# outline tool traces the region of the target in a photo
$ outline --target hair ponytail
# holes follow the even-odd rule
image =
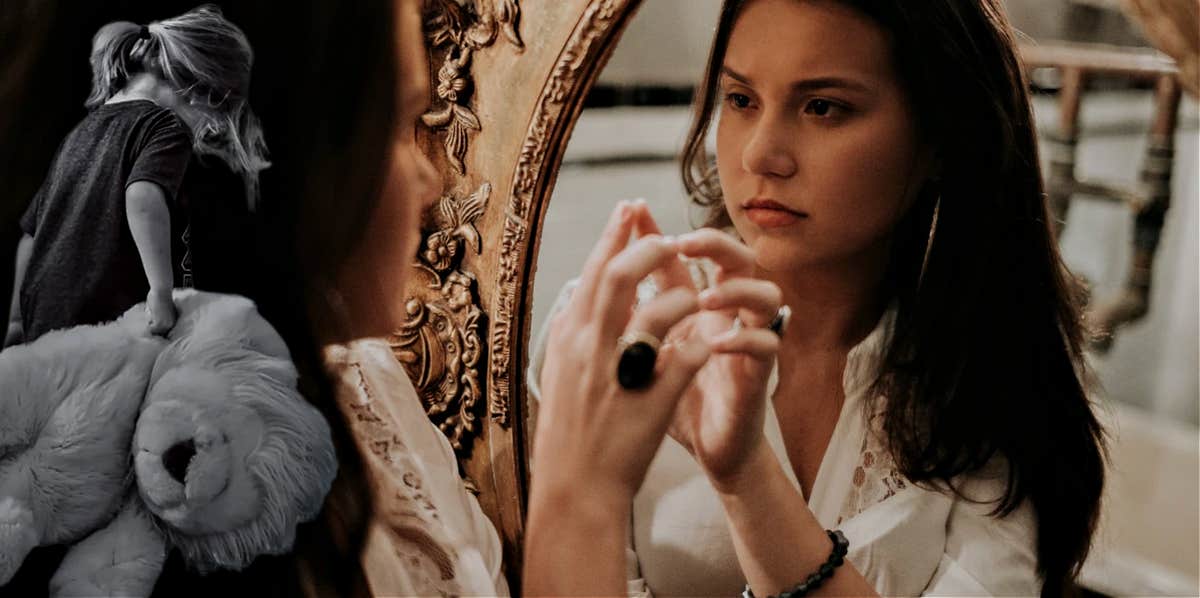
[[[224,17],[220,9],[213,5],[203,5],[181,15],[142,26],[125,21],[106,24],[96,35],[92,59],[94,88],[85,105],[90,109],[102,104],[127,85],[132,75],[148,71],[163,80],[181,96],[185,105],[180,109],[193,132],[194,149],[197,154],[216,157],[243,180],[247,205],[252,211],[257,208],[259,192],[259,172],[270,165],[261,126],[247,101],[254,55],[243,31]]]
[[[158,60],[163,76],[173,88],[186,97],[196,153],[217,157],[243,179],[248,207],[253,210],[257,208],[259,172],[270,165],[261,127],[248,102],[248,95],[254,56],[252,48],[243,31],[225,17],[216,5],[203,5],[181,15],[150,24],[158,47]]]
[[[90,59],[92,70],[92,90],[84,105],[90,110],[101,105],[127,85],[132,76],[145,71],[143,61],[147,44],[140,38],[141,27],[134,23],[126,21],[117,21],[105,25],[95,34],[92,54]],[[135,53],[135,48],[142,47],[142,52]]]

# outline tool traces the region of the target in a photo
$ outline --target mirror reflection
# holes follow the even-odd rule
[[[1080,309],[1102,334],[1089,338],[1084,357],[1097,382],[1087,388],[1110,435],[1105,500],[1095,546],[1084,565],[1080,585],[1099,594],[1194,592],[1197,586],[1197,452],[1198,422],[1196,228],[1198,119],[1188,55],[1162,41],[1170,19],[1142,3],[1007,1],[1004,7],[1017,30],[1022,69],[1029,79],[1041,170],[1063,261],[1087,291]],[[831,214],[838,228],[780,241],[761,231],[790,225],[776,212],[733,214],[733,230],[753,249],[760,272],[804,272],[815,281],[820,274],[802,261],[849,239],[870,240],[873,231],[904,227],[904,209],[922,223],[911,259],[937,265],[939,255],[923,256],[934,213],[940,215],[939,236],[948,227],[970,227],[922,189],[901,208],[877,203],[891,189],[908,187],[888,174],[920,172],[946,189],[959,174],[938,169],[960,162],[879,128],[863,134],[855,154],[846,148],[853,130],[888,103],[879,81],[889,81],[887,44],[868,58],[871,24],[859,33],[854,18],[800,40],[804,20],[835,17],[838,2],[821,4],[820,15],[797,16],[783,34],[772,29],[795,7],[781,5],[757,26],[742,16],[746,36],[739,45],[735,27],[716,101],[722,103],[703,144],[719,172],[727,206],[732,186],[745,203],[758,195],[776,195],[803,206],[822,206],[822,194],[854,204],[831,203],[805,216],[816,231],[822,214]],[[566,285],[584,272],[586,259],[618,201],[643,197],[649,213],[667,235],[682,235],[705,223],[711,213],[686,188],[679,172],[693,118],[692,97],[705,91],[702,77],[721,3],[659,1],[641,7],[591,94],[570,141],[544,223],[532,311],[535,344]],[[735,591],[736,567],[725,575],[728,560],[711,556],[727,541],[701,532],[704,516],[720,520],[721,507],[692,486],[707,483],[684,465],[692,460],[679,443],[667,439],[633,505],[633,544],[639,568],[629,579],[660,595]],[[795,430],[811,426],[817,413],[789,414],[783,389],[772,399],[783,440],[773,445],[818,511],[835,475],[830,455],[845,430],[826,430],[829,449],[808,452],[789,441]],[[772,63],[786,64],[795,75],[874,72],[869,98],[846,89],[788,97],[771,86]],[[849,494],[869,503],[897,493],[897,480],[850,463]],[[937,95],[967,103],[968,82],[955,80],[938,90],[902,90],[911,101],[938,103]],[[969,326],[980,326],[992,309],[1032,300],[991,286]],[[1010,256],[979,284],[1026,276],[1040,265]],[[1039,417],[1024,401],[1011,401],[1007,418],[1030,430]],[[839,129],[788,121],[784,111],[843,121]],[[791,379],[792,395],[811,398],[817,381],[794,374]],[[943,268],[970,249],[948,240]],[[748,109],[771,126],[743,126]],[[987,151],[968,143],[957,151],[980,157]],[[739,141],[721,145],[720,126]],[[992,351],[1019,351],[996,339]],[[722,147],[739,148],[737,156],[722,156]],[[789,431],[788,416],[806,422]],[[998,371],[997,388],[1010,385]],[[1066,538],[1065,530],[1038,529]],[[540,374],[537,349],[532,376]],[[972,180],[987,180],[978,169]]]

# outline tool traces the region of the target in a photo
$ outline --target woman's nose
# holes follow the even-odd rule
[[[762,176],[789,177],[796,173],[797,165],[792,153],[793,135],[785,125],[764,117],[754,124],[742,152],[743,168],[749,173]]]

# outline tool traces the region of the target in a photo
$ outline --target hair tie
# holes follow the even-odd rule
[[[148,25],[142,25],[139,30],[138,37],[139,40],[143,40],[151,38],[150,30]]]

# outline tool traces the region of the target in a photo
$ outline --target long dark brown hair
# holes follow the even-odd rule
[[[914,483],[952,483],[956,476],[976,471],[998,456],[1007,464],[1007,491],[995,505],[993,516],[1006,516],[1028,499],[1036,512],[1038,567],[1046,597],[1068,593],[1088,552],[1098,517],[1105,472],[1104,432],[1093,411],[1081,347],[1084,335],[1077,284],[1061,260],[1044,195],[1028,89],[1017,58],[1012,30],[998,0],[836,0],[866,15],[890,35],[893,62],[916,118],[918,129],[941,159],[940,181],[927,184],[895,232],[885,288],[898,307],[895,328],[871,396],[882,397],[883,431],[898,468]],[[747,0],[725,0],[682,159],[683,182],[695,202],[709,209],[708,225],[729,225],[714,167],[704,145],[718,104],[718,79],[733,26]],[[920,275],[934,208],[940,195],[938,223],[926,271]]]
[[[367,595],[358,559],[373,505],[358,451],[335,401],[319,348],[328,340],[326,323],[333,320],[328,292],[362,236],[366,221],[381,196],[397,118],[397,69],[394,6],[393,0],[308,0],[282,9],[275,3],[231,3],[226,13],[244,28],[257,53],[251,95],[273,154],[273,166],[263,173],[258,255],[260,276],[255,298],[265,316],[283,332],[305,382],[305,391],[331,422],[339,455],[339,473],[320,520],[309,526],[297,540],[294,574],[308,595]]]

